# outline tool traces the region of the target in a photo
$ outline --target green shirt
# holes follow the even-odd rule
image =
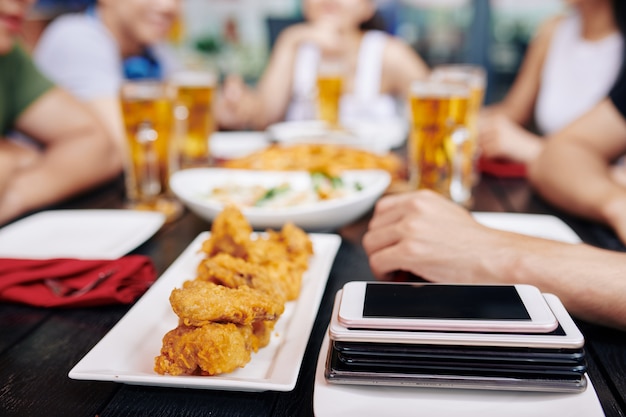
[[[53,87],[53,83],[43,76],[34,65],[31,59],[21,47],[15,46],[8,54],[0,55],[0,136],[2,136],[12,129],[16,120],[22,112],[47,91]]]

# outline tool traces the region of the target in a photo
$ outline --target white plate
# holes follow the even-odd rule
[[[210,147],[212,156],[219,159],[232,159],[244,157],[252,153],[266,148],[270,143],[265,132],[232,131],[234,132],[217,132],[210,136]]]
[[[171,309],[169,298],[172,289],[181,286],[184,281],[195,277],[197,266],[203,256],[199,251],[202,243],[209,235],[208,231],[200,234],[136,304],[113,328],[68,374],[73,379],[122,382],[129,384],[243,391],[290,391],[295,386],[304,353],[334,259],[341,241],[338,235],[310,234],[315,249],[308,268],[304,275],[301,292],[297,301],[287,303],[284,313],[277,322],[269,345],[259,350],[245,367],[229,374],[211,377],[160,375],[154,372],[154,358],[159,354],[164,334],[177,326],[178,319]]]
[[[66,258],[87,259],[116,259],[128,253],[156,233],[166,220],[162,213],[130,210],[95,210],[55,210],[36,213],[0,229],[0,257],[34,259]]]
[[[562,241],[568,243],[576,244],[582,242],[578,235],[566,224],[561,220],[556,217],[549,215],[514,213],[473,212],[473,217],[480,223],[491,228],[524,234],[547,239]]]
[[[390,174],[381,170],[357,170],[344,172],[342,178],[346,184],[359,183],[363,186],[362,190],[344,197],[298,206],[279,208],[250,207],[240,209],[254,229],[277,228],[289,221],[307,230],[332,230],[356,220],[372,208],[378,198],[384,193],[390,182]],[[304,189],[310,187],[311,179],[309,173],[302,171],[260,171],[208,168],[199,168],[175,172],[170,181],[171,189],[185,204],[191,210],[199,216],[211,222],[222,210],[222,205],[206,197],[214,187],[236,184],[244,186],[259,185],[266,187],[278,186],[283,183],[288,183],[295,189]]]
[[[333,143],[362,149],[381,154],[388,153],[391,149],[401,146],[406,139],[408,132],[408,123],[403,119],[398,118],[383,121],[365,122],[344,122],[342,130],[331,130],[325,122],[316,120],[285,122],[274,124],[268,127],[267,131],[272,140],[285,144],[302,143]]]
[[[561,416],[576,417],[599,417],[604,415],[591,381],[587,375],[588,385],[585,391],[578,394],[489,391],[454,389],[440,389],[400,387],[366,386],[350,386],[327,384],[324,375],[325,363],[328,347],[328,335],[326,335],[319,354],[315,377],[314,396],[314,412],[317,417],[353,416],[366,417],[392,416],[396,417],[411,416],[427,416],[448,417],[469,416],[492,417],[520,417],[524,416],[547,417]]]

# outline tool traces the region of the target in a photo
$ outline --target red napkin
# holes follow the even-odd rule
[[[481,172],[498,177],[507,178],[526,178],[526,165],[522,163],[513,162],[481,158],[478,163],[478,167]]]
[[[23,259],[0,259],[0,300],[27,304],[42,307],[82,307],[131,303],[147,290],[156,278],[156,271],[150,258],[140,255],[130,255],[114,260],[88,260],[66,259],[33,260]]]

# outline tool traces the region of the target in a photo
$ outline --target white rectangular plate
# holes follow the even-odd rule
[[[588,386],[584,392],[577,394],[466,390],[460,389],[438,389],[407,387],[357,386],[336,385],[327,383],[324,376],[324,369],[328,346],[328,333],[320,350],[316,372],[314,394],[314,409],[316,417],[329,417],[355,415],[362,417],[369,417],[387,415],[398,417],[419,415],[443,417],[460,415],[492,417],[501,416],[515,417],[528,416],[574,416],[597,417],[604,416],[602,409],[591,381],[587,375]],[[472,213],[478,222],[489,227],[549,239],[571,243],[581,243],[580,238],[563,222],[554,216],[546,215],[511,213],[481,213]]]
[[[488,227],[537,237],[547,239],[561,241],[567,243],[577,244],[582,242],[578,235],[566,224],[556,216],[537,214],[515,213],[481,212],[472,212],[475,220]]]
[[[544,393],[513,391],[500,391],[373,386],[351,386],[330,384],[325,380],[324,372],[329,340],[327,333],[321,348],[315,376],[314,401],[314,412],[317,417],[331,417],[352,416],[367,417],[390,416],[399,417],[420,415],[425,416],[450,417],[454,416],[509,417],[536,416],[573,416],[600,417],[604,415],[595,391],[587,375],[588,385],[584,392],[575,394],[567,393]]]
[[[55,210],[39,212],[8,225],[0,229],[0,257],[30,259],[72,258],[77,259],[116,259],[130,252],[157,232],[165,221],[165,215],[156,212],[127,210],[105,210],[91,209],[89,210]]]
[[[209,237],[208,231],[200,234],[136,304],[113,328],[68,374],[72,379],[111,381],[131,384],[244,391],[288,391],[294,389],[304,353],[333,262],[341,241],[340,236],[328,234],[309,234],[315,249],[308,268],[303,277],[302,288],[298,300],[286,304],[285,311],[277,322],[269,345],[259,350],[245,367],[234,372],[218,376],[177,376],[159,375],[153,370],[155,357],[159,355],[164,334],[177,326],[178,319],[171,309],[169,298],[172,289],[181,286],[184,281],[195,278],[197,266],[204,254],[199,253],[202,242]]]

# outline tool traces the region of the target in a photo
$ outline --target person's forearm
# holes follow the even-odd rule
[[[604,160],[579,145],[562,141],[559,146],[545,145],[544,150],[531,166],[529,172],[529,178],[536,189],[546,200],[568,212],[598,221],[610,222],[605,211],[612,201],[626,198],[626,191],[611,180],[607,164]]]
[[[11,155],[0,152],[0,196],[3,194],[13,174],[17,167],[15,159],[11,157]]]
[[[299,25],[290,29],[288,33],[279,38],[269,63],[253,95],[247,104],[247,110],[250,115],[250,125],[256,129],[264,129],[269,125],[283,119],[291,98],[293,73],[297,51],[300,44],[306,40],[306,28]]]
[[[70,139],[51,145],[37,164],[16,171],[7,184],[5,192],[2,196],[0,215],[0,224],[18,215],[62,200],[112,178],[121,171],[121,158],[112,142],[102,137],[103,133],[94,127],[80,132],[76,139]]]
[[[498,103],[492,104],[483,108],[480,112],[484,115],[492,115],[499,114],[504,116],[513,122],[519,125],[525,125],[528,121],[526,116],[520,113],[520,111],[513,106],[512,106],[505,100]]]
[[[570,245],[562,243],[515,235],[512,240],[502,247],[504,252],[503,258],[508,259],[507,263],[500,263],[502,274],[506,274],[509,282],[534,285],[543,292],[556,294],[571,314],[589,321],[623,329],[626,329],[626,278],[623,273],[626,263],[626,255],[620,253],[603,250],[586,245]]]
[[[544,138],[520,127],[520,134],[523,139],[523,146],[519,146],[518,151],[519,152],[517,160],[523,163],[528,164],[538,158],[542,151],[544,146]]]

